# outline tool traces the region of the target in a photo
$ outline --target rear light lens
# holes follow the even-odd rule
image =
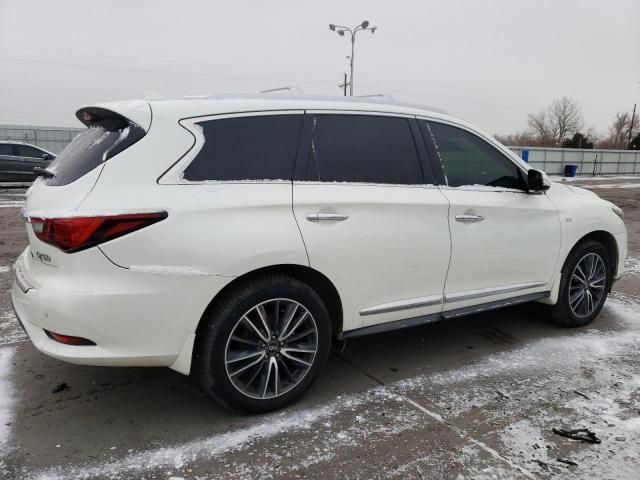
[[[39,240],[56,247],[67,253],[77,252],[122,236],[153,224],[167,218],[167,212],[125,214],[83,217],[49,218],[30,218],[34,233]]]
[[[90,340],[84,338],[60,334],[53,332],[49,331],[45,329],[46,335],[53,340],[67,345],[71,345],[82,346],[80,345],[89,346],[96,345],[96,343]]]

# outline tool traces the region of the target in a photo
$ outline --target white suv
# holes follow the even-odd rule
[[[532,170],[505,147],[472,126],[439,111],[369,99],[257,95],[113,103],[83,108],[76,115],[87,127],[29,190],[24,211],[30,244],[15,264],[16,278],[12,296],[17,315],[37,349],[59,359],[84,365],[167,366],[184,374],[194,373],[211,395],[232,409],[259,412],[281,407],[301,395],[319,375],[333,340],[413,326],[533,300],[547,304],[552,319],[564,326],[584,326],[598,315],[614,280],[621,275],[627,250],[627,235],[620,209],[583,189],[550,183],[540,171]]]

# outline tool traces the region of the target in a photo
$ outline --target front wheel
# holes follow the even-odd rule
[[[607,251],[601,243],[590,240],[579,245],[571,252],[566,261],[562,271],[558,302],[551,309],[551,317],[554,322],[564,327],[580,327],[589,324],[601,311],[611,286],[612,278],[611,262]]]
[[[331,334],[331,325],[328,312],[323,302],[313,289],[297,279],[285,276],[274,275],[249,282],[236,289],[212,309],[200,334],[203,335],[198,347],[196,369],[202,385],[212,396],[229,408],[245,412],[260,413],[280,408],[292,402],[306,391],[320,373],[328,356]]]

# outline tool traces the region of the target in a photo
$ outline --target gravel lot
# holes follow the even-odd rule
[[[26,245],[24,226],[18,215],[24,190],[0,188],[0,453],[0,478],[54,479],[89,478],[139,479],[270,478],[374,478],[457,479],[572,478],[638,479],[640,459],[640,180],[615,178],[574,182],[621,206],[625,212],[630,237],[629,274],[615,285],[601,316],[587,329],[564,330],[549,324],[535,306],[523,306],[350,341],[342,353],[334,352],[322,380],[294,408],[264,416],[237,416],[226,411],[203,395],[189,379],[168,369],[99,368],[67,365],[35,351],[17,325],[10,304],[13,262]],[[552,428],[590,428],[601,440],[601,444],[590,444],[562,437],[552,432]],[[68,388],[52,393],[63,382]]]

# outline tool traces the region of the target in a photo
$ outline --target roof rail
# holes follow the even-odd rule
[[[393,102],[395,101],[392,95],[383,93],[377,93],[379,94],[375,94],[359,95],[356,97],[361,98],[380,98],[386,101]]]
[[[297,85],[293,85],[291,86],[286,86],[269,89],[260,91],[259,93],[263,94],[268,93],[273,93],[281,91],[288,91],[292,93],[298,94],[302,94],[303,93],[302,89],[298,86]]]

